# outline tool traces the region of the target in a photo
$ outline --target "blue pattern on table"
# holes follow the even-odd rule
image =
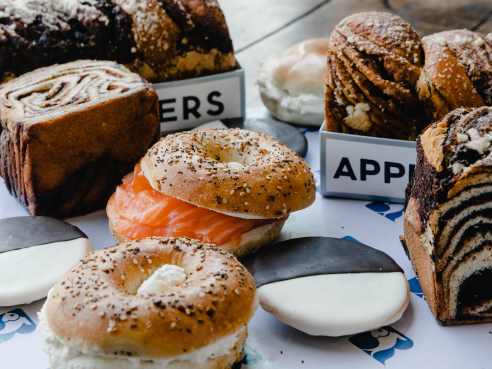
[[[17,334],[26,334],[35,331],[36,325],[32,319],[20,308],[17,308],[0,314],[0,344],[5,342],[13,338]]]
[[[422,289],[418,279],[416,278],[418,277],[416,277],[409,279],[409,282],[408,280],[410,291],[420,298],[424,298],[423,290]]]
[[[350,342],[363,351],[375,360],[385,365],[387,360],[391,359],[397,355],[399,350],[410,350],[414,345],[413,340],[391,327],[387,326],[379,329],[354,335],[349,338]]]
[[[393,204],[385,202],[372,202],[365,205],[367,206],[365,207],[392,221],[395,222],[403,215],[403,206],[398,204]]]

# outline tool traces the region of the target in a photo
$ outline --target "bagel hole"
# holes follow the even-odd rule
[[[234,155],[230,154],[232,155],[222,157],[220,162],[224,164],[226,164],[230,167],[234,169],[240,169],[244,168],[247,164],[244,159],[238,156],[239,155]]]
[[[134,277],[135,278],[126,278],[122,287],[127,294],[132,295],[137,295],[137,292],[142,283],[150,277],[157,268],[154,269],[154,270],[148,273],[139,275]]]
[[[183,269],[187,279],[188,275],[187,268],[184,268],[183,256],[179,254],[171,255],[153,255],[139,254],[139,255],[131,259],[127,265],[122,269],[113,274],[113,278],[116,285],[128,295],[137,295],[138,290],[142,284],[154,274],[159,269],[166,265],[170,265],[181,268]]]
[[[207,144],[206,151],[207,157],[217,162],[221,163],[226,164],[233,169],[242,169],[246,164],[243,156],[236,151],[229,148],[226,148],[221,145],[213,143]]]

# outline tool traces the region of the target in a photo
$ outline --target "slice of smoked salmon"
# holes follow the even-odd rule
[[[243,234],[260,225],[272,222],[268,220],[252,220],[233,217],[195,206],[161,193],[153,189],[141,170],[140,165],[136,165],[134,172],[126,176],[121,184],[108,202],[107,213],[114,231],[123,238],[130,240],[139,239],[152,236],[161,236],[176,237],[183,236],[196,239],[205,242],[220,245],[238,242]]]

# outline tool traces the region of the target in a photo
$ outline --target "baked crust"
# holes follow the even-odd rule
[[[418,80],[423,62],[423,56],[420,38],[410,25],[401,18],[390,13],[374,12],[365,12],[352,15],[342,20],[331,33],[329,41],[330,51],[328,55],[325,100],[325,110],[326,130],[384,137],[406,139],[415,138],[426,118],[415,90],[415,84]]]
[[[265,219],[284,219],[289,213],[308,207],[315,199],[315,189],[313,176],[307,164],[296,153],[267,135],[240,129],[201,129],[166,136],[153,146],[142,159],[141,164],[144,175],[155,190],[193,205],[240,218]]]
[[[492,45],[484,36],[479,33],[467,30],[450,30],[423,37],[422,41],[425,53],[425,64],[417,86],[420,99],[425,103],[430,114],[436,119],[440,119],[454,109],[462,107],[476,107],[492,104]]]
[[[23,6],[20,1],[0,0],[0,17],[5,20],[0,26],[1,39],[0,44],[0,78],[5,80],[40,67],[82,59],[114,60],[125,65],[153,83],[227,71],[238,68],[224,15],[217,2],[212,0],[79,0],[68,2],[60,0],[47,1],[39,0],[29,1],[29,7]]]
[[[404,233],[405,245],[411,259],[415,271],[419,279],[420,284],[425,296],[427,302],[433,314],[438,318],[441,314],[441,308],[438,303],[440,301],[439,297],[439,286],[436,282],[436,275],[434,272],[434,265],[431,256],[421,241],[422,233],[422,228],[420,218],[418,214],[418,200],[411,199],[405,211],[404,226]]]
[[[159,131],[158,102],[157,96],[151,85],[118,64],[110,62],[80,61],[61,65],[40,69],[5,83],[0,89],[0,112],[2,129],[0,139],[0,173],[8,189],[24,205],[32,215],[47,215],[59,217],[68,217],[102,208],[118,183],[157,138]]]
[[[444,158],[443,147],[446,136],[448,125],[446,121],[441,121],[436,124],[431,126],[422,133],[419,138],[419,141],[423,151],[423,153],[427,160],[430,165],[437,171],[441,171],[444,169],[443,166]]]
[[[76,266],[52,289],[43,308],[49,328],[61,339],[74,345],[84,345],[104,354],[125,353],[133,357],[156,358],[171,357],[191,352],[236,332],[247,325],[256,310],[256,293],[254,279],[231,253],[186,238],[148,238],[95,252]],[[136,291],[144,279],[164,264],[176,264],[185,270],[187,278],[184,283],[160,294],[138,295]]]

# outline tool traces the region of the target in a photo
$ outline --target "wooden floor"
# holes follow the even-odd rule
[[[486,33],[492,32],[492,0],[323,0],[219,0],[227,19],[239,61],[246,71],[247,105],[248,109],[256,109],[261,105],[255,82],[258,67],[268,56],[280,52],[293,43],[312,37],[327,37],[334,26],[344,17],[354,12],[372,10],[394,11],[410,21],[421,34],[425,34],[446,29],[466,28]],[[448,4],[447,9],[442,3]]]

